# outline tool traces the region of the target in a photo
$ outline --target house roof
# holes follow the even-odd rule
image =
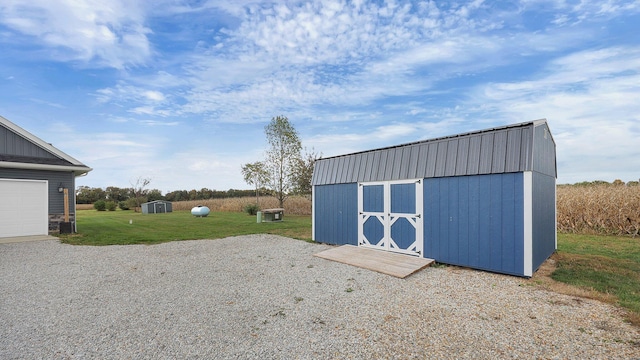
[[[489,174],[528,171],[536,171],[556,177],[555,144],[545,119],[531,121],[415,142],[316,160],[312,181],[313,185],[378,181],[455,176]]]
[[[0,145],[0,168],[24,169],[39,170],[62,171],[72,171],[77,176],[84,175],[93,169],[76,159],[60,150],[5,118],[0,115],[0,129],[5,128],[5,132],[6,139],[0,139],[6,143],[4,147]],[[8,151],[9,136],[12,143],[20,142],[24,145],[29,148],[29,154],[12,151]]]

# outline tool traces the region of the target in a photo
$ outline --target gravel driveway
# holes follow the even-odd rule
[[[330,247],[271,235],[254,235],[214,240],[182,241],[149,246],[141,245],[97,247],[63,245],[56,240],[0,245],[0,359],[197,359],[230,358],[281,359],[349,358],[356,359],[391,358],[640,358],[640,331],[623,322],[617,308],[595,301],[543,291],[520,278],[452,267],[428,268],[403,280],[311,256]]]

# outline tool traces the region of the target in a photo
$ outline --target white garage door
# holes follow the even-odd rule
[[[44,235],[48,234],[48,185],[47,181],[41,180],[26,180],[0,179],[0,237],[26,236],[35,235]]]

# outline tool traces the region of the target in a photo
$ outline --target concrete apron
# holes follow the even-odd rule
[[[35,241],[52,240],[59,240],[58,238],[53,236],[47,235],[35,235],[31,236],[9,237],[0,237],[0,244],[10,243],[27,242]]]

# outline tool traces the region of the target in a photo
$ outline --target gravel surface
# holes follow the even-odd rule
[[[640,331],[622,320],[620,311],[607,304],[545,291],[520,278],[452,267],[428,268],[403,280],[311,256],[330,247],[271,235],[253,235],[216,240],[181,241],[148,246],[140,245],[97,247],[63,245],[56,240],[25,243],[0,244],[0,359],[198,359],[228,358],[283,359],[346,358],[359,359],[386,358],[596,358],[619,359],[640,358]]]

